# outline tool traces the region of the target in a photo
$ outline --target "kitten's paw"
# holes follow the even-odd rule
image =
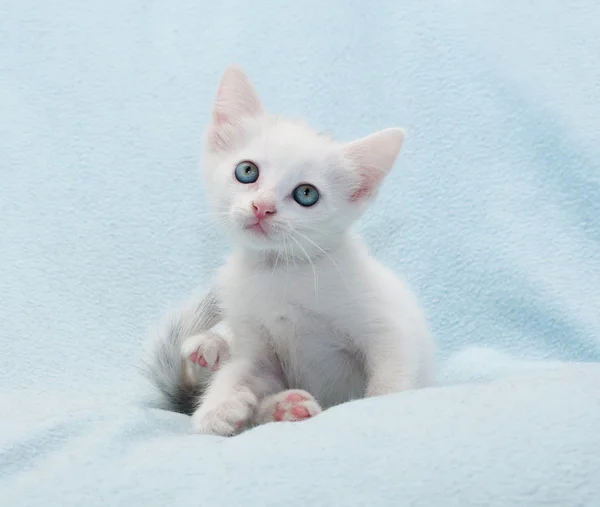
[[[262,400],[258,408],[256,416],[254,420],[256,424],[262,424],[275,421],[299,421],[310,418],[322,412],[321,407],[311,394],[305,391],[296,389],[283,391]]]
[[[204,434],[224,436],[231,436],[238,432],[251,418],[256,409],[258,401],[255,395],[248,388],[240,388],[233,396],[213,407],[208,407],[201,405],[192,416],[192,423],[193,431],[197,433]]]
[[[209,330],[208,332],[202,333],[186,338],[181,345],[181,353],[184,358],[204,368],[209,368],[214,372],[225,362],[229,359],[229,347],[227,342],[218,334]]]

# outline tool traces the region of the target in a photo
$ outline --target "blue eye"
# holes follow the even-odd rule
[[[240,183],[247,184],[253,183],[257,181],[259,176],[259,170],[257,165],[250,161],[243,161],[238,164],[235,169],[235,177]]]
[[[303,206],[308,207],[312,206],[318,202],[319,198],[319,193],[317,189],[312,185],[308,184],[303,184],[296,187],[293,191],[292,195],[295,201],[299,204]]]

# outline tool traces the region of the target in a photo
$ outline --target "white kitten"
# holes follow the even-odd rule
[[[394,163],[403,141],[403,130],[388,129],[347,144],[339,144],[304,125],[267,114],[243,71],[234,67],[226,71],[219,86],[206,141],[204,167],[210,204],[218,221],[229,234],[234,251],[217,275],[212,291],[203,304],[202,322],[224,321],[231,330],[231,359],[220,366],[193,416],[193,429],[200,433],[231,435],[248,422],[304,419],[325,408],[356,398],[403,391],[427,385],[432,377],[434,348],[421,308],[407,288],[390,271],[373,259],[350,227],[376,195],[378,187]],[[200,334],[183,344],[185,357],[199,349],[193,360],[208,368],[215,363],[214,335]],[[228,350],[225,342],[221,342],[223,354]],[[209,328],[198,325],[194,332]]]

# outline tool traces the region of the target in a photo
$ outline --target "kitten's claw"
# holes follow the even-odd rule
[[[210,331],[186,338],[181,345],[181,353],[184,358],[204,368],[209,368],[215,372],[229,357],[229,347],[226,341],[219,334]]]
[[[251,418],[257,406],[257,398],[248,388],[240,388],[233,397],[225,401],[214,407],[207,407],[203,404],[192,416],[192,426],[195,433],[224,436],[231,436],[238,432]]]
[[[262,424],[277,421],[301,421],[312,417],[322,412],[321,407],[311,394],[305,391],[293,389],[295,390],[286,390],[266,398],[259,405],[255,419],[255,424]]]

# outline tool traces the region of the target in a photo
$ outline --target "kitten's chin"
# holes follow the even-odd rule
[[[262,251],[269,250],[273,250],[277,244],[277,240],[273,237],[271,232],[265,230],[257,224],[256,224],[235,232],[232,237],[232,242],[237,246],[241,248],[245,248]]]

